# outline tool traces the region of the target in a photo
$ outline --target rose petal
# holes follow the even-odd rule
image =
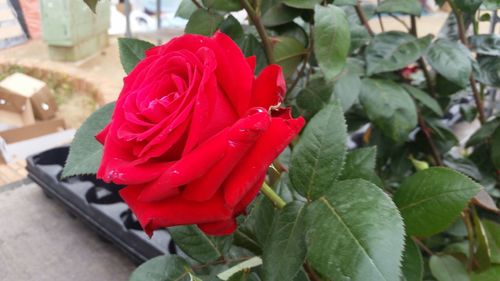
[[[149,203],[138,200],[139,195],[143,186],[128,186],[120,190],[120,195],[131,209],[138,219],[145,232],[151,237],[153,230],[160,228],[178,225],[211,223],[219,221],[230,220],[232,214],[231,210],[226,208],[223,201],[222,196],[214,196],[211,200],[194,204],[193,203],[178,197],[174,197],[166,200],[153,203]]]
[[[239,164],[238,169],[231,174],[224,184],[224,197],[227,204],[232,207],[236,206],[252,188],[260,178],[259,176],[266,172],[267,169],[272,162],[285,148],[301,130],[305,121],[300,117],[296,119],[272,118],[271,123],[268,129],[259,139],[251,150]]]
[[[252,93],[252,97],[251,106],[253,107],[257,106],[262,107],[268,109],[272,106],[276,106],[284,99],[286,91],[286,84],[283,75],[281,67],[277,65],[269,65],[262,70],[259,75],[256,79],[253,88]]]
[[[229,132],[227,143],[228,147],[224,156],[212,169],[200,178],[188,184],[183,192],[183,198],[194,201],[204,201],[210,199],[219,189],[221,185],[241,159],[254,144],[255,142],[268,127],[270,122],[270,116],[263,108],[262,111],[256,111],[252,114],[240,120],[232,126]]]
[[[215,236],[219,236],[228,235],[232,233],[236,230],[237,226],[236,220],[232,218],[232,219],[221,221],[211,223],[199,224],[198,225],[199,228],[206,234]]]
[[[171,188],[182,186],[202,176],[222,158],[227,148],[227,135],[228,131],[224,130],[193,151],[176,162],[156,180],[156,183],[147,187],[141,194],[140,199],[146,202],[153,202],[165,199]]]
[[[259,192],[265,180],[266,176],[266,172],[264,172],[264,174],[260,177],[259,181],[258,179],[252,188],[250,188],[250,189],[235,207],[234,210],[234,214],[237,215],[241,214],[245,211],[247,206],[252,202]]]
[[[256,64],[256,56],[254,55],[255,56],[250,56],[246,58],[248,64],[252,70],[254,72],[255,72]]]

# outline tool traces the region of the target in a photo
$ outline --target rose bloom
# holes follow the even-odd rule
[[[284,97],[286,90],[281,68],[277,65],[270,65],[263,69],[258,77],[254,77],[255,57],[245,58],[238,46],[227,36],[219,32],[212,37],[188,34],[175,38],[163,45],[149,49],[145,57],[124,80],[124,85],[117,102],[110,122],[95,138],[104,145],[102,161],[96,176],[106,182],[127,185],[119,193],[137,217],[145,232],[151,236],[154,229],[177,225],[197,224],[201,230],[210,235],[224,235],[232,233],[237,227],[235,217],[245,212],[245,207],[255,198],[263,183],[268,167],[300,131],[304,124],[303,118],[292,119],[289,109],[276,109]]]

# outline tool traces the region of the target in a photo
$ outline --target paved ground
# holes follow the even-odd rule
[[[46,198],[39,187],[32,182],[15,188],[0,187],[0,281],[125,281],[136,266],[121,252],[111,244],[104,242],[83,223],[71,217],[58,202]]]

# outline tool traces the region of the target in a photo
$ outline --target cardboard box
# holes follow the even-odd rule
[[[23,113],[24,124],[30,124],[34,123],[34,118],[31,118],[30,115],[35,117],[40,120],[48,120],[54,117],[57,110],[57,108],[54,97],[51,94],[45,82],[39,80],[21,73],[15,73],[0,81],[0,110],[7,110],[12,112]]]
[[[24,160],[27,156],[58,146],[69,143],[72,139],[75,133],[74,129],[67,130],[63,120],[61,119],[54,119],[47,121],[43,121],[30,125],[0,132],[0,162],[8,163],[14,161]]]

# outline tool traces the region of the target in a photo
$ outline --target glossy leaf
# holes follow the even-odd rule
[[[494,165],[497,169],[497,170],[500,169],[500,127],[497,127],[497,128],[492,136],[491,143],[491,159]]]
[[[472,214],[474,229],[476,247],[475,258],[477,265],[480,270],[485,270],[491,266],[491,255],[492,255],[489,243],[486,232],[486,230],[478,216],[476,211],[473,211]]]
[[[471,60],[471,55],[468,49],[463,44],[445,39],[439,39],[431,45],[426,56],[427,61],[432,67],[436,71],[452,82],[464,88],[468,83],[468,78],[472,71]]]
[[[406,91],[399,85],[389,80],[371,79],[363,79],[360,96],[360,102],[369,118],[384,134],[396,142],[403,142],[407,139],[408,135],[417,125],[417,115],[415,105],[413,101]]]
[[[191,281],[192,279],[191,274],[191,270],[188,263],[185,260],[178,256],[172,255],[167,256],[159,256],[147,261],[141,265],[136,269],[134,271],[130,277],[129,281]]]
[[[496,128],[500,126],[500,118],[496,118],[494,119],[489,121],[484,124],[467,140],[466,145],[467,146],[473,146],[478,144],[484,141],[492,136],[496,129]]]
[[[255,73],[260,73],[260,72],[267,64],[267,60],[265,54],[265,53],[261,44],[255,36],[251,34],[246,34],[244,38],[239,43],[239,45],[241,49],[245,56],[246,57],[252,56],[255,55],[257,64],[256,65]]]
[[[472,47],[478,54],[485,55],[496,56],[500,56],[500,35],[496,34],[482,34],[480,35],[476,35],[469,37],[469,41]]]
[[[346,16],[343,10],[333,5],[329,5],[327,6],[316,6],[314,18],[315,23],[313,32],[314,34],[314,47],[315,55],[319,65],[327,80],[332,80],[340,74],[345,65],[350,46],[350,39],[349,24]]]
[[[496,222],[490,220],[484,219],[481,222],[485,230],[486,235],[491,253],[491,262],[496,264],[500,264],[500,223]]]
[[[401,69],[417,60],[426,50],[431,42],[432,36],[427,36],[419,39],[407,33],[396,31],[390,31],[388,32],[380,33],[373,38],[367,48],[365,54],[367,65],[367,74],[369,75],[382,72],[386,72]]]
[[[199,9],[193,13],[189,19],[184,31],[185,33],[198,34],[207,36],[211,36],[217,30],[224,19],[221,15],[204,9]]]
[[[405,180],[394,195],[394,200],[404,218],[406,229],[408,235],[423,236],[429,236],[445,230],[453,223],[467,203],[481,188],[480,186],[469,178],[448,168],[434,167],[416,173]]]
[[[361,90],[361,81],[359,75],[354,71],[350,65],[347,65],[334,84],[333,93],[338,100],[342,107],[345,112],[351,108],[354,104],[358,98]]]
[[[305,88],[301,89],[296,98],[296,105],[300,111],[300,115],[307,119],[312,118],[315,114],[326,106],[331,102],[333,86],[332,83],[326,81],[322,77],[318,77],[311,80],[310,81]]]
[[[332,184],[340,174],[343,166],[346,152],[346,139],[347,135],[345,122],[342,109],[339,105],[332,104],[326,107],[313,117],[304,130],[301,139],[292,152],[292,160],[290,170],[290,179],[294,189],[307,198],[312,199],[319,197],[326,191],[331,188]]]
[[[188,20],[193,13],[198,9],[192,0],[182,0],[177,9],[176,14],[175,12],[175,17],[179,17]]]
[[[500,56],[478,56],[477,60],[479,68],[479,74],[477,80],[487,85],[495,87],[500,87],[500,68],[497,66],[500,65]]]
[[[170,227],[168,230],[177,246],[190,257],[202,263],[209,262],[217,259],[224,255],[224,252],[227,251],[232,241],[232,236],[217,237],[213,236],[208,236],[201,231],[196,225],[186,225],[184,226],[180,226]]]
[[[118,41],[119,46],[120,60],[124,70],[127,74],[130,73],[140,60],[142,60],[145,56],[145,51],[155,46],[148,42],[137,39],[127,38],[119,38]]]
[[[376,12],[381,13],[400,13],[413,15],[420,16],[422,11],[422,6],[418,0],[384,0],[376,7]]]
[[[82,125],[77,131],[70,147],[69,154],[62,173],[62,177],[64,178],[77,175],[96,174],[98,168],[100,164],[102,156],[102,145],[94,137],[108,124],[114,109],[116,103],[112,102],[102,107],[93,113]]]
[[[443,256],[434,255],[430,257],[429,265],[430,269],[434,277],[439,281],[470,281],[466,270],[463,264],[458,260],[452,256],[447,255]]]
[[[96,7],[99,0],[83,0],[91,10],[95,13],[96,11]]]
[[[240,230],[248,235],[256,241],[261,248],[265,243],[268,234],[272,224],[275,213],[275,209],[271,201],[264,196],[259,196],[255,201],[251,209],[249,215],[245,219],[245,220],[240,226]]]
[[[302,9],[314,9],[315,5],[319,4],[323,1],[321,0],[284,0],[281,2],[286,5],[292,7]]]
[[[406,84],[402,84],[403,88],[415,99],[421,103],[426,107],[433,111],[436,115],[441,116],[444,114],[438,102],[428,94],[425,92],[415,87]]]
[[[423,277],[423,259],[419,248],[411,238],[407,237],[405,244],[405,248],[403,256],[402,267],[402,276],[401,281],[422,281]]]
[[[240,0],[203,0],[203,2],[204,6],[210,9],[214,9],[220,11],[224,11],[228,12],[233,11],[238,11],[242,9],[243,8],[241,4]]]
[[[402,220],[396,207],[390,198],[379,188],[373,184],[363,180],[348,180],[335,183],[325,194],[310,204],[307,208],[306,215],[308,232],[306,237],[308,248],[307,260],[319,273],[329,279],[340,280],[347,278],[351,280],[382,280],[393,281],[400,280],[400,266],[404,245],[404,230]]]
[[[227,17],[221,24],[219,28],[220,31],[224,33],[230,37],[235,41],[236,41],[244,37],[244,31],[241,25],[237,19],[232,15],[231,14],[227,16]]]
[[[265,281],[271,281],[292,280],[295,275],[299,272],[305,259],[306,253],[304,218],[304,203],[293,202],[286,205],[275,217],[270,232],[263,250],[263,272]]]
[[[275,5],[271,6],[268,10],[263,13],[262,18],[262,23],[268,27],[272,27],[288,23],[293,21],[293,19],[300,15],[300,10],[289,7],[280,3],[276,3]]]
[[[282,67],[285,77],[291,76],[295,71],[302,60],[306,52],[304,45],[296,39],[291,37],[275,37],[276,42],[273,47],[273,52],[276,63]]]
[[[475,13],[480,6],[482,4],[483,0],[453,0],[453,3],[462,11],[466,13],[470,13],[471,14]]]
[[[380,187],[384,186],[383,185],[380,179],[375,172],[376,164],[376,155],[377,151],[376,147],[367,147],[365,148],[359,148],[348,152],[343,170],[339,180],[352,179],[364,179],[373,183]]]
[[[227,281],[245,281],[249,280],[250,271],[246,270],[242,270],[232,275]]]

